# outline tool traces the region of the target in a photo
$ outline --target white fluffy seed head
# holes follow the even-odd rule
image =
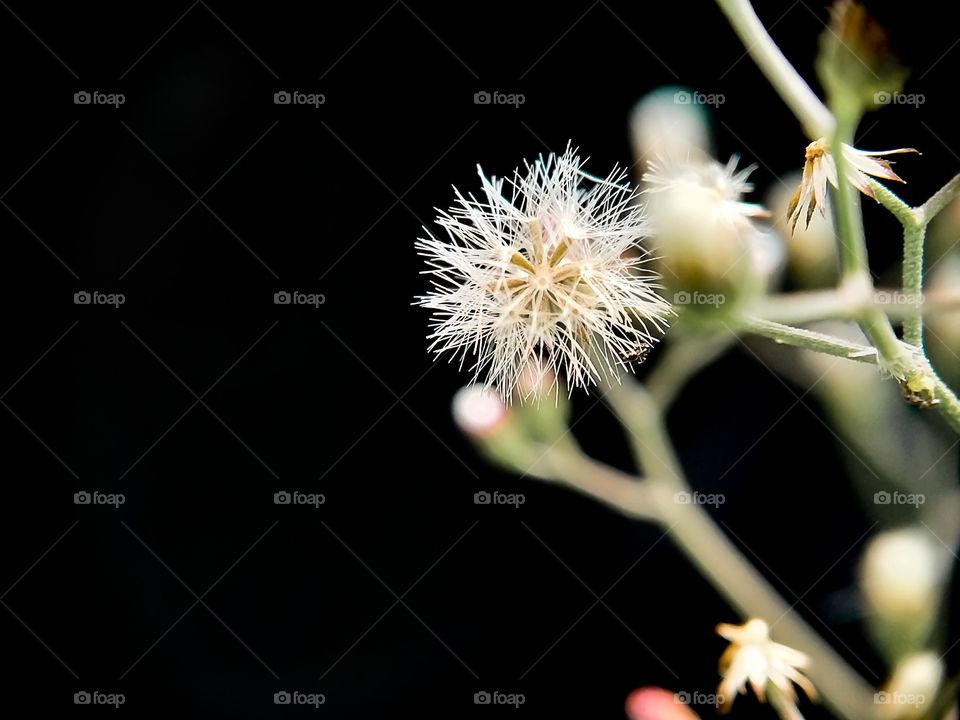
[[[426,259],[432,279],[430,292],[416,302],[433,311],[430,349],[438,354],[448,354],[499,391],[504,398],[510,398],[528,364],[535,361],[566,378],[570,387],[585,387],[630,368],[627,359],[653,342],[665,329],[672,309],[657,293],[657,274],[645,267],[650,254],[638,244],[647,228],[635,194],[626,183],[626,170],[615,169],[605,180],[585,174],[576,152],[568,147],[567,152],[527,163],[510,178],[487,178],[479,168],[483,194],[480,199],[455,190],[456,204],[436,219],[446,234],[437,238],[429,232],[416,245]]]

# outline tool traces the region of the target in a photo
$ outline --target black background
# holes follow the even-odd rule
[[[712,693],[722,644],[712,627],[737,618],[653,526],[632,523],[568,492],[499,474],[480,461],[449,421],[449,398],[466,378],[426,353],[426,314],[410,303],[426,287],[412,242],[457,188],[476,189],[475,165],[501,175],[540,153],[578,144],[596,173],[631,160],[626,116],[643,93],[668,82],[726,96],[715,117],[718,152],[761,164],[753,178],[761,189],[802,162],[803,136],[710,2],[462,3],[31,3],[9,0],[0,11],[0,62],[5,98],[0,225],[3,239],[4,445],[0,629],[5,715],[25,717],[52,710],[112,716],[113,710],[74,707],[75,691],[122,692],[133,716],[280,717],[297,710],[273,705],[274,691],[324,692],[323,716],[621,716],[626,693],[642,684]],[[872,681],[883,672],[857,624],[851,585],[857,551],[836,559],[869,529],[845,483],[838,452],[817,407],[743,353],[733,353],[692,383],[669,419],[693,486],[728,496],[715,514],[767,563],[772,581],[830,627],[841,652]],[[914,74],[907,91],[926,93],[924,107],[891,107],[866,118],[862,147],[916,146],[925,152],[897,166],[912,177],[904,197],[919,202],[955,172],[956,24],[935,16],[944,5],[915,3],[897,10],[872,3]],[[825,10],[820,3],[760,3],[759,14],[808,78]],[[593,397],[576,396],[576,433],[589,451],[629,468],[621,432]],[[473,494],[482,489],[525,493],[520,510],[474,506]],[[527,697],[521,710],[474,706],[474,692],[494,689]],[[275,491],[324,492],[327,503],[319,509],[274,506]],[[896,228],[885,223],[872,250],[877,272],[897,257]],[[322,107],[275,106],[272,95],[281,90],[324,93]],[[73,505],[79,490],[124,493],[121,509]],[[324,293],[319,309],[274,305],[277,290]],[[120,109],[72,104],[80,90],[124,93]],[[73,304],[80,290],[124,293],[120,309]],[[474,105],[480,90],[524,93],[522,108]],[[769,717],[771,711],[741,698],[737,715]],[[868,223],[879,226],[879,210],[867,206]]]

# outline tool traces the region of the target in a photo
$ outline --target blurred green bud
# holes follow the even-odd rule
[[[816,63],[817,73],[826,91],[831,109],[856,119],[866,111],[890,102],[890,98],[902,89],[907,74],[889,48],[885,30],[868,14],[864,6],[854,0],[836,0],[830,10],[830,24],[820,35],[820,48]]]
[[[770,252],[771,242],[776,248],[776,241],[760,236],[763,231],[751,219],[768,215],[761,206],[741,201],[742,195],[753,187],[746,179],[752,168],[737,171],[735,158],[725,165],[712,160],[702,163],[688,161],[653,164],[644,177],[647,184],[648,211],[653,229],[652,241],[667,296],[677,312],[695,316],[708,316],[731,312],[739,302],[760,292],[768,284],[770,270],[778,265],[777,252]]]
[[[939,601],[947,567],[944,549],[926,528],[908,527],[881,533],[871,540],[861,561],[860,574],[860,589],[868,611],[867,619],[868,627],[878,646],[889,659],[897,660],[922,648],[927,641],[937,618]]]
[[[666,159],[691,160],[701,162],[709,160],[711,155],[709,124],[709,118],[704,103],[694,101],[700,96],[689,89],[677,86],[666,86],[653,91],[637,103],[630,115],[630,135],[634,154],[640,166],[645,169],[649,162]]]
[[[880,691],[876,693],[874,699],[877,706],[878,715],[886,720],[910,720],[931,717],[930,713],[936,701],[937,694],[944,677],[944,667],[942,662],[934,652],[925,652],[908,656],[896,664],[889,680]]]

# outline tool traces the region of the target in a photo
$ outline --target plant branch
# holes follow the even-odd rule
[[[871,364],[876,364],[878,360],[877,348],[845,340],[826,334],[754,317],[745,316],[738,319],[738,326],[741,330],[772,339],[777,343],[795,346],[834,356]]]
[[[779,640],[808,654],[812,661],[808,674],[827,702],[841,716],[858,720],[868,714],[872,706],[873,690],[866,681],[843,660],[830,645],[819,636],[778,593],[713,520],[700,504],[677,501],[676,492],[690,491],[667,435],[661,409],[645,389],[628,376],[622,384],[609,386],[605,398],[631,436],[638,461],[650,473],[648,466],[658,466],[671,474],[651,474],[647,481],[654,490],[651,495],[656,503],[660,521],[676,544],[710,582],[744,618],[763,618],[776,627]]]
[[[764,28],[748,0],[716,0],[719,6],[756,64],[793,113],[800,121],[809,139],[814,140],[832,134],[834,119],[830,112],[786,58]]]

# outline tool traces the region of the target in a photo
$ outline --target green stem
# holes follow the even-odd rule
[[[917,216],[917,212],[894,193],[885,186],[871,179],[869,183],[877,202],[890,211],[901,223],[905,228],[909,225],[916,225],[920,224]]]
[[[650,483],[629,475],[587,456],[575,447],[554,445],[532,448],[541,461],[526,471],[530,474],[544,480],[562,483],[608,506],[629,517],[644,520],[656,520],[658,516],[651,494]]]
[[[903,320],[903,333],[904,341],[918,348],[923,348],[923,333],[922,306],[921,302],[923,287],[924,245],[926,230],[926,225],[909,225],[904,224],[904,250],[902,274],[903,291],[907,298],[912,301],[913,312]]]
[[[624,376],[619,384],[615,383],[608,385],[603,396],[606,401],[628,432],[628,439],[639,464],[645,475],[666,486],[684,489],[685,483],[680,465],[661,419],[662,410],[650,393],[630,376]]]
[[[834,119],[830,112],[786,58],[764,28],[748,0],[716,0],[719,6],[756,64],[793,113],[800,121],[809,139],[814,140],[830,135],[834,126]]]
[[[957,175],[946,184],[921,206],[916,210],[919,222],[925,225],[929,223],[936,215],[960,195],[960,175]]]
[[[856,122],[838,118],[837,128],[830,141],[830,152],[836,165],[838,182],[834,190],[834,213],[836,218],[841,259],[841,268],[844,278],[869,276],[866,245],[858,196],[853,187],[847,180],[847,164],[843,147],[851,142]]]
[[[743,618],[762,618],[775,627],[778,640],[806,653],[812,660],[808,675],[830,706],[842,717],[859,720],[867,716],[872,705],[873,689],[799,615],[793,606],[786,602],[698,503],[678,502],[675,494],[689,489],[666,432],[662,410],[642,386],[627,376],[621,385],[610,386],[605,398],[630,434],[638,461],[650,474],[648,482],[655,490],[651,496],[657,504],[660,521],[677,546]]]
[[[821,333],[768,320],[747,316],[738,319],[738,325],[741,330],[772,339],[777,343],[786,344],[811,350],[830,355],[872,364],[876,364],[878,360],[877,351],[874,347],[848,341]]]
[[[656,365],[644,381],[645,386],[656,403],[662,408],[668,408],[674,401],[688,380],[715,360],[729,348],[734,340],[728,334],[709,337],[684,337],[671,340],[665,348]]]
[[[939,192],[920,209],[914,209],[902,201],[897,195],[881,184],[871,180],[870,185],[877,200],[897,218],[903,226],[904,242],[902,277],[903,292],[913,309],[904,319],[903,326],[904,342],[922,349],[923,340],[922,304],[920,300],[922,296],[924,256],[924,244],[926,232],[925,207],[940,195],[941,199],[952,194],[946,191],[950,184]]]
[[[955,394],[944,382],[938,375],[935,379],[935,395],[939,402],[937,406],[941,414],[951,427],[960,435],[960,401]]]

